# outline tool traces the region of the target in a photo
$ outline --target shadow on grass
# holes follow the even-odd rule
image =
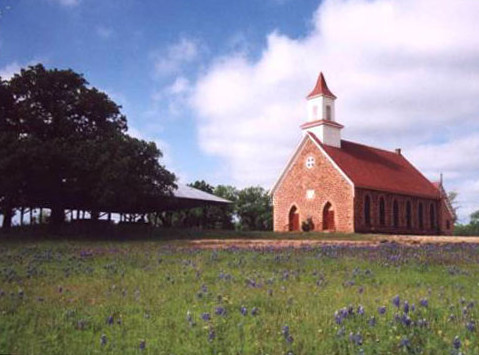
[[[222,240],[235,239],[256,239],[279,240],[291,239],[304,240],[372,240],[378,237],[370,234],[357,234],[310,232],[289,232],[255,231],[215,230],[192,228],[185,229],[173,228],[162,228],[139,224],[120,225],[103,223],[99,224],[88,223],[80,224],[67,224],[55,228],[45,225],[38,225],[18,227],[14,227],[7,233],[0,233],[1,240],[15,241],[62,240],[114,241],[139,241],[143,240],[152,241],[218,239]]]

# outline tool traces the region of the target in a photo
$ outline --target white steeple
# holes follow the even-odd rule
[[[315,87],[307,97],[308,120],[300,127],[303,129],[304,133],[309,132],[313,133],[323,144],[339,148],[341,147],[341,134],[340,132],[343,126],[335,121],[335,103],[336,97],[329,89],[322,73],[320,73]]]

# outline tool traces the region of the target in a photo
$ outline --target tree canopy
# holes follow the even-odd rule
[[[89,85],[83,76],[71,70],[46,69],[43,65],[39,64],[22,70],[8,81],[0,80],[0,207],[4,216],[4,226],[9,227],[13,208],[20,206],[47,207],[52,209],[51,219],[54,224],[64,221],[64,208],[79,208],[95,211],[112,208],[121,204],[125,209],[154,204],[155,198],[169,194],[174,186],[175,176],[159,163],[161,152],[154,143],[130,137],[127,133],[127,119],[121,112],[121,107],[115,103],[104,93]]]

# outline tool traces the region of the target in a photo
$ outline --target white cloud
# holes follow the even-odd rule
[[[103,26],[99,26],[96,28],[96,32],[98,36],[102,39],[106,40],[110,38],[113,34],[113,29],[109,27]]]
[[[200,44],[195,40],[182,37],[175,43],[169,46],[166,50],[156,54],[155,57],[155,72],[159,75],[169,75],[178,73],[184,65],[192,62],[196,60],[200,53]]]
[[[306,36],[296,39],[274,32],[268,35],[267,44],[258,60],[250,61],[247,56],[235,52],[228,56],[217,59],[197,81],[190,99],[193,109],[197,112],[199,144],[202,150],[212,155],[222,157],[230,169],[233,182],[238,185],[261,184],[269,188],[280,172],[301,136],[299,126],[305,119],[305,97],[312,88],[320,70],[325,73],[329,86],[338,97],[336,104],[337,119],[346,126],[342,137],[387,148],[403,147],[408,157],[431,176],[437,176],[442,171],[446,173],[446,183],[455,184],[461,196],[477,209],[479,204],[473,201],[465,188],[463,174],[468,171],[468,180],[478,182],[479,160],[470,158],[477,146],[477,136],[469,133],[479,130],[479,35],[479,23],[476,18],[479,8],[479,2],[473,0],[447,1],[429,0],[377,1],[357,0],[328,1],[322,2],[313,17],[311,30]]]
[[[13,62],[13,63],[8,64],[2,68],[0,68],[0,77],[4,80],[8,80],[12,78],[15,73],[19,73],[21,69],[21,67],[17,62]]]
[[[78,5],[79,4],[81,0],[50,0],[51,2],[55,2],[63,6],[69,7],[73,7]]]

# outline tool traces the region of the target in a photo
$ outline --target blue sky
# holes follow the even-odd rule
[[[40,62],[48,67],[69,68],[84,74],[90,84],[106,92],[124,108],[133,135],[156,142],[165,154],[163,161],[185,183],[203,178],[213,184],[256,185],[271,187],[302,135],[298,127],[306,118],[304,97],[313,86],[319,71],[323,71],[330,87],[338,98],[336,105],[337,120],[346,126],[342,137],[388,149],[402,148],[405,155],[433,181],[444,172],[446,189],[459,191],[462,220],[479,207],[479,102],[479,26],[474,16],[479,10],[479,2],[472,0],[454,2],[443,0],[364,0],[310,1],[276,0],[212,1],[52,0],[0,0],[0,76],[7,78],[22,67]]]
[[[39,61],[49,67],[70,68],[84,74],[90,84],[108,92],[116,102],[121,103],[134,132],[148,139],[157,139],[166,146],[166,159],[184,180],[211,179],[211,171],[217,168],[220,161],[201,152],[197,143],[195,122],[191,118],[192,113],[186,109],[173,115],[168,108],[167,98],[152,99],[162,90],[174,83],[176,77],[181,74],[193,79],[208,66],[209,62],[238,48],[247,49],[250,58],[258,56],[264,46],[266,34],[276,29],[295,37],[306,34],[311,14],[317,6],[316,1],[304,1],[300,7],[290,1],[273,0],[231,1],[176,1],[92,0],[0,0],[3,9],[0,21],[0,67],[13,70]],[[193,43],[195,55],[189,60],[159,74],[155,68],[156,62],[167,56],[170,48],[182,41]]]

